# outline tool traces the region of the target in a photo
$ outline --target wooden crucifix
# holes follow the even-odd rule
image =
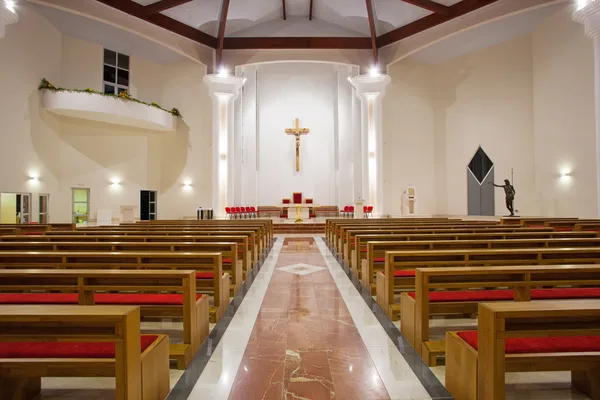
[[[296,171],[300,171],[300,139],[301,135],[305,135],[309,133],[311,129],[305,128],[299,128],[299,120],[297,117],[295,120],[295,128],[289,128],[285,129],[286,134],[295,136],[296,150]]]

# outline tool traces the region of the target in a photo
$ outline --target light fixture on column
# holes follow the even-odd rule
[[[369,69],[369,76],[374,77],[376,77],[380,75],[380,71],[378,66],[376,65],[372,65]]]
[[[36,182],[40,180],[39,176],[35,175],[31,175],[30,177],[29,175],[29,180],[33,182]]]
[[[224,66],[220,66],[218,69],[218,76],[221,77],[227,77],[229,76],[229,72],[227,68]]]
[[[14,0],[0,0],[0,38],[3,38],[5,35],[5,26],[18,22],[18,16],[16,12],[16,4]]]

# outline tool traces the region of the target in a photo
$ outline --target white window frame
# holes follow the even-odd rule
[[[105,87],[107,85],[111,85],[116,89],[112,94],[119,95],[119,89],[126,90],[129,94],[130,90],[130,86],[121,85],[117,83],[118,81],[118,71],[121,70],[127,71],[129,74],[129,82],[131,82],[131,72],[130,68],[131,58],[129,55],[115,51],[110,49],[104,48],[103,50],[103,54],[102,83],[102,91],[106,94]],[[115,78],[115,82],[111,82],[104,80],[104,66],[107,66],[116,68]],[[116,65],[112,65],[105,62],[104,50],[113,51],[116,55],[115,61]],[[129,68],[125,69],[118,66],[119,55],[123,55],[129,57]]]

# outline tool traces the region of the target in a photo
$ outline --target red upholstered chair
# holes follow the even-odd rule
[[[243,212],[241,208],[242,207],[235,207],[235,211],[236,215],[237,215],[241,218],[243,214]]]
[[[367,210],[366,214],[371,216],[372,219],[373,216],[372,212],[373,210],[373,206],[369,206],[368,205]]]
[[[253,215],[251,211],[251,208],[249,207],[245,207],[245,212],[247,216],[252,217]]]
[[[354,206],[349,206],[349,212],[351,217],[354,217]]]
[[[257,207],[256,209],[253,205],[251,208],[250,206],[251,212],[255,217],[256,219],[258,216],[258,212]]]
[[[282,207],[280,215],[280,218],[284,218],[287,219],[288,217],[288,209],[284,207]],[[288,205],[291,204],[290,199],[288,198],[283,198],[282,200],[282,204],[284,205]]]
[[[301,204],[303,203],[303,199],[302,192],[294,192],[293,195],[293,204]]]
[[[231,220],[232,215],[231,212],[231,208],[229,207],[225,207],[225,209],[227,217],[229,217]]]

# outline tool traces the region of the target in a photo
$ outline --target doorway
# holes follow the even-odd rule
[[[494,187],[490,184],[494,182],[494,164],[484,151],[480,146],[468,165],[467,170],[468,192],[468,215],[483,216],[495,216],[495,208]]]
[[[38,201],[38,223],[41,224],[47,224],[49,220],[49,215],[48,217],[49,209],[49,194],[39,194]]]
[[[27,193],[0,193],[0,222],[10,224],[27,224],[31,222],[30,216],[31,214],[31,194]]]
[[[73,223],[80,224],[89,222],[89,212],[90,188],[72,188],[72,200],[73,208],[72,206],[73,213],[72,211]]]
[[[144,221],[151,220],[156,220],[157,216],[157,191],[142,190],[140,193],[140,220]]]

